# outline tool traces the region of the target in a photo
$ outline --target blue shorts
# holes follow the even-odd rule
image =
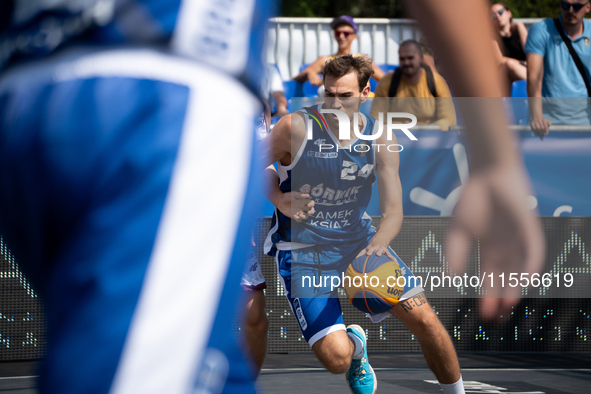
[[[148,49],[87,49],[77,48],[4,72],[0,77],[0,233],[46,305],[48,324],[48,350],[41,368],[39,387],[43,393],[176,393],[199,392],[254,393],[254,385],[249,366],[245,362],[232,327],[241,293],[240,279],[250,246],[251,231],[259,202],[259,170],[255,165],[253,119],[260,109],[257,101],[239,82],[185,59]]]
[[[346,329],[337,292],[339,286],[335,287],[336,281],[332,283],[330,278],[341,277],[349,265],[364,248],[368,245],[375,234],[375,229],[373,228],[368,236],[356,242],[346,244],[315,246],[289,250],[278,250],[276,255],[277,269],[288,300],[302,332],[310,346],[323,337],[333,332]],[[406,284],[399,301],[409,298],[423,291],[422,287],[413,280],[408,280],[413,274],[392,249],[389,249],[407,277]],[[314,280],[318,281],[318,286],[310,285]]]

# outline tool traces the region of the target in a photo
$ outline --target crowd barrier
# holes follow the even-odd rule
[[[337,45],[330,27],[331,18],[294,18],[280,17],[270,19],[267,36],[266,55],[266,61],[277,65],[283,80],[289,80],[297,75],[302,64],[309,64],[322,55],[330,55],[336,53]],[[407,39],[420,39],[422,34],[416,23],[411,19],[356,18],[355,21],[359,28],[358,39],[352,44],[352,51],[366,54],[373,58],[375,64],[387,64],[398,65],[398,44]],[[542,19],[529,18],[515,20],[525,22],[526,28]]]
[[[591,216],[591,185],[589,174],[591,167],[591,127],[563,126],[553,126],[549,134],[542,140],[537,136],[532,136],[529,126],[512,126],[518,138],[526,168],[532,180],[533,192],[528,201],[530,208],[538,211],[541,216]],[[403,204],[405,215],[428,215],[449,216],[456,204],[459,194],[469,175],[470,170],[462,131],[453,129],[449,132],[428,130],[416,131],[417,141],[411,141],[402,134],[397,140],[404,148],[400,154],[400,175],[403,191]],[[377,197],[377,185],[374,185],[374,190],[368,211],[369,215],[379,215],[379,201]]]

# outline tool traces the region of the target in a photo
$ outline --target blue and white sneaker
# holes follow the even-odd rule
[[[374,394],[377,389],[377,379],[373,370],[367,359],[367,349],[365,331],[358,325],[349,325],[347,328],[347,332],[355,335],[360,338],[363,344],[363,353],[361,359],[353,359],[349,369],[346,373],[346,379],[352,393],[355,394]]]

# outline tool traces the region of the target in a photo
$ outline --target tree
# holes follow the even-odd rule
[[[403,10],[403,0],[343,0],[336,2],[328,0],[284,0],[282,16],[289,17],[334,17],[342,15],[348,15],[361,18],[406,18],[407,16]],[[508,0],[504,2],[512,12],[515,18],[539,18],[554,17],[559,14],[559,0]]]
[[[349,0],[343,0],[336,2],[328,0],[284,0],[282,16],[291,17],[334,17],[342,15],[348,15],[360,18],[401,18],[405,17],[402,7],[402,0],[359,0],[355,1]]]

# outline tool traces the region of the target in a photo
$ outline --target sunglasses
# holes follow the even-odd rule
[[[341,34],[344,34],[345,38],[348,38],[350,34],[355,34],[354,32],[342,31],[335,30],[334,33],[335,37],[338,38],[339,38]]]
[[[499,18],[497,17],[503,15],[505,11],[504,9],[501,9],[495,12],[493,12],[492,17],[494,19]]]
[[[572,4],[565,1],[561,1],[561,8],[568,12],[571,6],[575,12],[577,12],[581,10],[582,8],[588,4],[588,2],[583,4],[579,3],[576,3]]]

